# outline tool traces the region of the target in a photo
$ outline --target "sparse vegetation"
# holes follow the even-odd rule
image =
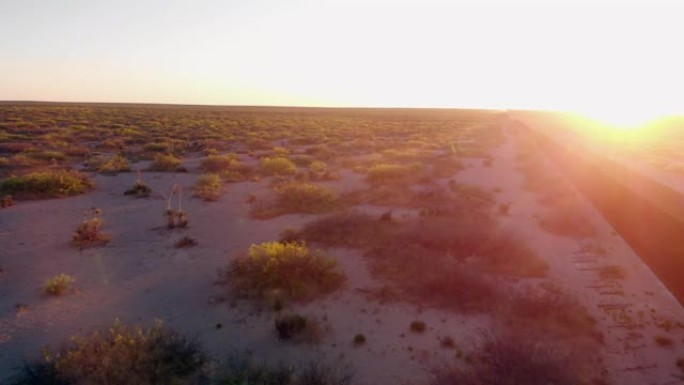
[[[571,356],[557,355],[551,344],[564,344],[563,338],[598,336],[589,314],[568,294],[536,287],[527,277],[544,277],[549,266],[524,244],[524,238],[497,227],[497,215],[508,216],[511,203],[494,200],[492,194],[478,187],[456,183],[455,173],[473,161],[458,159],[462,156],[479,156],[484,166],[502,166],[487,157],[486,150],[501,139],[494,113],[459,111],[375,111],[297,110],[230,107],[174,108],[70,105],[58,108],[0,106],[0,174],[4,179],[13,173],[23,176],[34,170],[53,171],[64,165],[81,163],[97,150],[134,162],[155,158],[151,170],[180,171],[184,154],[205,154],[206,159],[189,159],[188,166],[200,162],[202,172],[194,191],[201,199],[216,199],[223,183],[272,176],[264,182],[237,186],[233,189],[253,205],[252,214],[261,219],[289,213],[321,214],[360,204],[359,212],[340,211],[314,218],[296,215],[275,223],[262,223],[269,232],[289,224],[298,227],[281,232],[280,241],[254,245],[221,272],[218,280],[233,296],[229,306],[238,306],[237,298],[247,298],[277,312],[275,331],[282,340],[300,341],[317,320],[297,314],[281,315],[293,302],[312,300],[333,292],[343,284],[344,274],[327,255],[304,244],[355,248],[364,258],[371,273],[381,286],[352,288],[367,293],[368,301],[408,301],[421,306],[468,312],[487,312],[495,325],[521,329],[520,350],[488,347],[502,345],[502,341],[486,341],[481,350],[466,356],[441,384],[487,384],[534,380],[521,374],[524,367],[544,372],[561,360],[567,360],[568,371],[576,368]],[[312,385],[349,383],[347,379],[317,365],[307,369],[290,366],[271,367],[243,362],[233,367],[202,366],[185,377],[143,378],[150,360],[140,365],[123,369],[129,376],[107,374],[105,383],[191,383]],[[147,356],[146,343],[137,339],[146,334],[129,328],[132,348],[126,350],[111,338],[89,350],[78,350],[93,372],[101,372],[132,357]],[[169,197],[165,215],[168,228],[187,227],[187,215],[181,205],[181,191],[176,185]],[[169,246],[190,247],[196,244],[195,238],[156,228],[150,234]],[[234,335],[232,319],[204,319],[203,324],[215,337]],[[431,344],[454,350],[440,353],[464,358],[452,337],[432,338]],[[57,372],[58,352],[31,373],[41,375]],[[191,180],[193,176],[151,175],[155,187],[173,178],[177,181]],[[149,196],[150,188],[139,180],[126,195]],[[61,374],[53,382],[100,384],[94,376],[71,381]],[[426,331],[425,322],[415,320],[401,336]],[[346,343],[355,346],[367,344],[365,334],[350,335]],[[340,183],[309,183],[334,179],[354,168],[356,173]],[[199,223],[207,207],[192,200],[188,208],[203,207],[195,214]],[[154,373],[169,373],[168,365],[168,354]],[[412,346],[411,359],[421,359],[422,347]],[[338,194],[328,186],[335,185],[343,192],[357,185],[360,190]],[[100,354],[100,349],[123,349],[111,356]],[[564,384],[564,372],[546,380]],[[109,172],[123,169],[115,164],[100,171]],[[146,205],[129,201],[125,210]],[[251,166],[256,160],[261,175],[254,175]],[[541,198],[557,204],[555,193]],[[273,193],[250,189],[273,186]],[[154,354],[169,345],[158,341]],[[577,371],[578,384],[585,384],[581,369]],[[51,122],[39,123],[36,116],[49,117]],[[212,300],[221,301],[226,298],[219,293]],[[170,205],[176,193],[179,205]],[[512,357],[507,351],[527,355]],[[45,145],[60,140],[60,146]],[[499,363],[513,367],[501,370]],[[376,311],[364,306],[363,313]],[[356,352],[366,355],[364,346]],[[379,313],[378,325],[385,324]]]
[[[65,274],[59,274],[47,280],[44,285],[44,289],[47,294],[57,296],[63,294],[70,286],[74,282],[74,278],[72,276]]]
[[[229,286],[236,295],[262,301],[272,296],[274,292],[282,293],[282,298],[288,301],[309,300],[321,295],[328,294],[341,286],[345,278],[342,272],[337,269],[335,260],[326,256],[319,251],[311,250],[304,244],[292,243],[267,242],[259,245],[252,245],[246,256],[236,259],[221,275],[220,281]]]
[[[63,197],[74,195],[81,194],[91,189],[94,185],[87,176],[76,171],[70,170],[48,170],[34,172],[20,176],[12,176],[4,180],[0,186],[0,194],[12,195],[14,197],[20,199],[37,199]]]

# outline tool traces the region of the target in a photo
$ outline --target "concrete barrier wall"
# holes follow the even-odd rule
[[[600,154],[581,148],[574,148],[543,133],[525,126],[528,134],[535,136],[541,149],[563,170],[580,191],[591,201],[604,217],[652,270],[677,299],[684,306],[684,193],[656,181],[643,173],[638,172]]]

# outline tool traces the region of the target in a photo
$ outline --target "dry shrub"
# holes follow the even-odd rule
[[[471,365],[465,368],[454,366],[434,372],[430,385],[500,385],[505,384],[518,385],[587,385],[592,383],[586,367],[589,359],[585,356],[578,357],[571,354],[561,346],[553,345],[545,341],[538,341],[507,336],[498,336],[484,335],[481,345],[470,361]]]
[[[480,312],[490,310],[496,307],[502,296],[494,280],[474,267],[443,258],[437,258],[430,260],[421,257],[416,250],[408,250],[400,255],[395,253],[396,259],[392,260],[390,255],[381,256],[377,254],[372,257],[372,271],[394,283],[397,290],[401,292],[402,297],[423,305],[435,306],[440,308],[456,310],[460,312]]]
[[[182,171],[181,163],[182,163],[181,159],[177,157],[172,154],[157,154],[154,158],[153,162],[150,166],[150,171],[173,172]]]
[[[132,195],[138,198],[146,198],[150,196],[151,192],[151,188],[146,184],[139,179],[133,186],[124,192],[124,195]]]
[[[110,240],[109,236],[103,232],[101,228],[103,222],[101,218],[101,210],[94,207],[84,213],[82,222],[77,227],[72,237],[71,244],[82,248],[87,247],[104,245]]]
[[[369,215],[353,211],[347,211],[333,214],[316,220],[312,222],[307,223],[297,235],[297,237],[328,246],[340,246],[362,248],[372,246],[388,238],[393,230],[398,226],[390,221],[382,221]]]
[[[13,383],[24,385],[52,384],[67,385],[85,384],[98,385],[157,384],[196,384],[208,359],[195,341],[167,328],[159,320],[150,328],[132,327],[121,324],[117,319],[112,327],[83,337],[76,336],[56,352],[46,348],[43,353],[43,359],[26,364]]]
[[[120,155],[115,155],[106,160],[101,164],[97,168],[98,172],[106,174],[115,174],[119,172],[127,172],[131,171],[130,164],[128,160],[124,156]]]
[[[402,249],[419,248],[424,255],[437,257],[447,255],[451,255],[462,261],[468,259],[485,270],[497,273],[518,276],[544,276],[549,267],[536,254],[519,239],[512,234],[501,231],[493,219],[483,215],[475,217],[436,217],[410,223],[403,227],[392,240],[390,249]]]
[[[188,248],[196,246],[198,243],[195,239],[188,236],[184,236],[184,237],[180,239],[175,243],[175,247],[178,248]]]
[[[218,174],[210,173],[199,175],[196,181],[194,187],[194,196],[198,197],[206,201],[214,201],[218,200],[221,194],[222,182],[221,178]]]
[[[322,338],[322,331],[317,321],[308,317],[297,314],[283,314],[275,318],[275,327],[278,337],[282,341],[290,341],[296,343],[319,343]]]
[[[325,187],[310,183],[292,181],[294,182],[284,182],[275,186],[276,200],[273,202],[260,203],[256,202],[252,209],[251,214],[257,218],[269,218],[285,214],[294,213],[299,213],[316,214],[328,212],[337,209],[341,205],[336,193],[332,190]]]
[[[74,281],[74,279],[72,276],[65,274],[59,274],[47,280],[44,285],[44,289],[46,293],[52,295],[57,296],[63,294],[69,287]]]
[[[419,163],[414,163],[409,165],[391,164],[382,163],[372,166],[367,172],[367,181],[373,184],[393,183],[404,182],[414,178],[423,170],[423,166]]]
[[[266,157],[261,159],[260,164],[260,169],[263,174],[267,176],[273,176],[278,175],[282,176],[295,174],[296,170],[296,165],[292,161],[285,157],[276,157],[272,158]]]
[[[596,321],[588,312],[586,308],[574,297],[556,286],[548,284],[542,284],[537,286],[524,288],[514,291],[510,294],[507,305],[509,308],[508,312],[513,316],[512,321],[523,330],[529,329],[536,334],[546,334],[558,337],[576,338],[584,336],[602,343],[603,337],[596,329]]]
[[[204,172],[211,173],[218,173],[224,171],[229,170],[234,162],[238,162],[238,156],[235,154],[226,154],[222,155],[210,155],[203,159],[201,163],[201,167]]]

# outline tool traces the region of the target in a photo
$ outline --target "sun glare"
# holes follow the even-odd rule
[[[648,112],[637,109],[625,108],[607,111],[587,113],[586,115],[591,119],[596,121],[600,124],[612,129],[620,131],[629,131],[641,128],[660,117],[662,115],[655,112]]]
[[[658,120],[669,115],[654,108],[649,109],[642,106],[641,108],[624,106],[619,108],[598,110],[590,111],[579,114],[582,118],[576,122],[578,126],[587,136],[600,141],[631,143],[637,143],[647,141],[652,134],[652,128]]]

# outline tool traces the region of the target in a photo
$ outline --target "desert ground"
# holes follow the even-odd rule
[[[517,357],[505,357],[517,368],[519,356],[538,357],[575,383],[629,385],[684,383],[684,309],[592,204],[540,153],[506,113],[494,111],[333,111],[236,109],[223,111],[124,106],[9,106],[1,106],[2,176],[5,180],[39,170],[75,169],[94,183],[85,192],[52,197],[13,193],[13,205],[0,210],[0,379],[10,382],[24,364],[40,360],[43,347],[57,349],[73,336],[107,329],[115,320],[134,325],[149,325],[159,318],[168,327],[197,339],[213,361],[204,371],[210,374],[232,352],[247,351],[254,359],[274,363],[322,362],[351,375],[351,384],[449,384],[487,367],[487,343],[513,344]],[[330,290],[314,291],[302,298],[275,298],[237,289],[227,268],[246,256],[252,245],[289,240],[331,257],[344,282]],[[300,314],[316,326],[309,338],[286,340],[274,329],[274,322],[285,314]],[[90,208],[100,209],[102,241],[76,242],[74,232]],[[45,291],[45,280],[66,273],[74,280],[59,296]],[[165,212],[169,206],[187,213],[188,226],[168,228]],[[220,185],[205,195],[197,183],[206,173],[218,175]],[[160,171],[160,155],[172,154],[181,161],[171,169]],[[123,195],[137,181],[149,187],[150,196]],[[312,195],[305,191],[291,197],[282,192],[299,185],[318,186]],[[113,169],[103,166],[116,155],[125,158],[128,167]],[[268,168],[272,159],[288,159],[295,168]],[[181,248],[176,244],[186,236],[197,244]],[[220,157],[227,162],[217,167],[206,160]],[[50,158],[47,152],[67,154]],[[117,123],[119,114],[130,120]]]

